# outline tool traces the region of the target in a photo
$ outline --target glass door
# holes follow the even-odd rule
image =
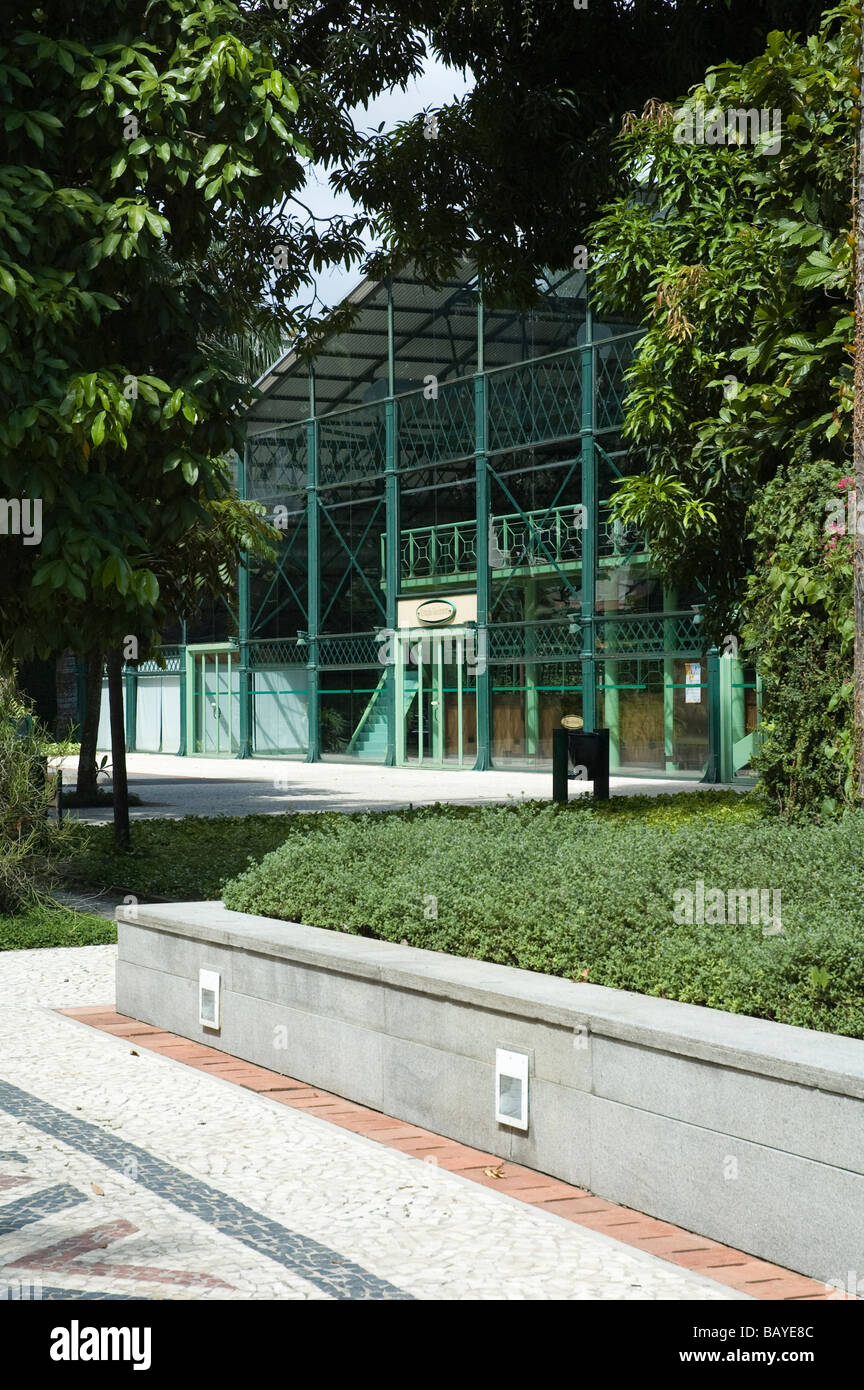
[[[207,756],[231,756],[237,753],[239,738],[239,714],[240,698],[237,648],[230,644],[221,644],[208,647],[187,647],[187,746],[192,753]]]
[[[399,765],[464,767],[473,765],[476,755],[476,684],[473,665],[470,661],[471,647],[463,631],[433,632],[428,630],[404,635],[399,649],[398,692]]]

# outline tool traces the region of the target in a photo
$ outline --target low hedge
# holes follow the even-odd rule
[[[368,813],[336,811],[134,820],[131,829],[131,852],[116,851],[112,825],[76,826],[75,848],[62,867],[68,881],[81,886],[133,894],[142,899],[178,901],[218,899],[226,882],[290,838],[317,832],[327,825],[362,819],[366,822],[427,819],[470,820],[478,814],[476,806],[439,804],[427,807]],[[675,795],[616,797],[598,805],[596,814],[616,821],[673,826],[707,818],[750,822],[764,814],[760,804],[752,795],[705,790]],[[549,803],[529,803],[540,808]]]
[[[116,927],[113,922],[98,915],[47,905],[39,905],[11,916],[0,916],[0,951],[41,948],[82,946],[114,943],[117,939]]]
[[[223,901],[232,909],[325,927],[833,1032],[864,1038],[864,872],[864,813],[855,812],[829,825],[792,825],[763,815],[757,801],[702,792],[694,797],[639,798],[605,808],[575,801],[561,809],[542,802],[514,806],[320,819],[226,884]],[[765,936],[761,925],[690,925],[674,921],[675,889],[694,889],[698,879],[708,887],[780,890],[783,933]]]

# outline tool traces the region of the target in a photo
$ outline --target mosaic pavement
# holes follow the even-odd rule
[[[0,1298],[456,1300],[461,1299],[725,1300],[742,1296],[712,1281],[423,1162],[233,1085],[56,1014],[55,1008],[113,1003],[113,946],[0,953]]]

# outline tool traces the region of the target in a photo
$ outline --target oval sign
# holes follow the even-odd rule
[[[583,729],[583,718],[575,715],[569,715],[562,717],[561,722],[562,726],[571,730]]]
[[[448,600],[440,599],[426,600],[417,606],[416,613],[417,620],[426,625],[440,625],[450,622],[455,617],[456,611],[455,605]]]

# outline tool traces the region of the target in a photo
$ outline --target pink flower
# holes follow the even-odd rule
[[[854,487],[854,478],[848,475],[841,479],[836,486],[838,490]]]

